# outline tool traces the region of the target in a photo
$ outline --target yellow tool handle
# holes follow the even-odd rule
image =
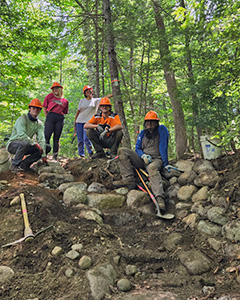
[[[22,211],[24,222],[25,228],[31,227],[30,226],[27,212],[26,204],[25,200],[24,195],[22,192],[20,195],[21,203]]]

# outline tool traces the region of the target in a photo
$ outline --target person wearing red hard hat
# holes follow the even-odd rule
[[[136,185],[134,174],[134,168],[141,169],[146,169],[149,175],[151,187],[154,195],[159,205],[159,207],[162,211],[166,211],[163,186],[163,182],[160,170],[169,165],[168,158],[168,144],[169,134],[167,128],[163,125],[159,125],[159,119],[157,113],[154,111],[149,111],[144,118],[144,125],[145,129],[140,132],[136,143],[135,152],[133,150],[123,147],[118,150],[118,158],[120,171],[122,176],[122,180],[112,182],[115,187],[119,187],[126,186],[130,189],[134,189]]]
[[[54,82],[51,88],[53,93],[48,94],[45,98],[43,104],[43,110],[46,117],[45,126],[44,130],[47,147],[50,147],[50,140],[53,133],[53,159],[57,160],[59,149],[59,142],[63,127],[64,123],[64,115],[68,113],[68,100],[63,97],[63,86],[57,82]]]
[[[13,130],[9,139],[6,146],[8,151],[12,154],[16,154],[12,160],[12,165],[11,170],[15,172],[20,171],[25,171],[29,170],[31,165],[35,162],[42,158],[44,163],[47,164],[45,144],[44,131],[43,123],[37,118],[42,108],[42,102],[38,99],[32,99],[28,106],[29,110],[27,115],[20,116],[16,121]]]
[[[85,158],[85,154],[84,143],[86,146],[89,156],[93,155],[92,145],[86,134],[86,131],[84,130],[84,126],[87,121],[91,119],[98,109],[99,103],[101,100],[101,98],[93,98],[93,90],[91,86],[87,85],[83,87],[83,93],[85,97],[79,101],[78,108],[75,118],[74,125],[75,132],[77,133],[78,143],[78,150],[79,156]],[[111,98],[113,94],[110,94],[105,97]]]
[[[104,152],[103,148],[109,148],[111,157],[116,156],[118,147],[121,141],[123,134],[122,129],[122,125],[118,115],[112,111],[112,105],[109,98],[105,97],[101,99],[99,106],[100,108],[100,113],[95,114],[84,126],[87,135],[90,140],[95,148],[96,152],[92,157],[93,159],[98,158],[102,158],[106,156],[105,152]]]

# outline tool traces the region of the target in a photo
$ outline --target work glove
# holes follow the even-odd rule
[[[175,167],[170,165],[166,165],[168,166],[165,166],[165,168],[170,174],[171,170],[173,170],[181,172]]]
[[[41,146],[40,145],[36,143],[34,146],[40,151],[40,154],[43,154],[43,150]]]
[[[100,124],[98,124],[97,127],[98,132],[101,133],[104,131],[104,127]]]
[[[147,164],[148,164],[152,162],[152,157],[149,155],[143,154],[141,157],[141,159],[143,159],[146,165]]]
[[[49,166],[48,162],[46,157],[42,157],[43,164],[47,166]]]
[[[106,135],[109,131],[108,127],[106,127],[104,131],[100,134],[99,139],[99,140],[103,140]]]

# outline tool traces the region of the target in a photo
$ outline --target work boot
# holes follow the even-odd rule
[[[92,159],[102,158],[106,157],[105,152],[103,151],[98,151],[100,152],[96,152],[92,157]]]
[[[166,207],[164,198],[161,196],[157,196],[156,198],[157,204],[158,202],[159,208],[160,210],[165,212],[166,211]]]
[[[136,183],[134,178],[127,178],[129,179],[124,179],[116,181],[113,181],[113,185],[116,187],[127,187],[129,189],[134,189],[136,187]]]
[[[58,154],[58,152],[54,152],[56,153],[53,153],[53,160],[57,160]]]
[[[11,167],[11,171],[15,173],[18,172],[23,172],[26,170],[24,169],[19,165],[17,167],[16,165],[12,165]]]

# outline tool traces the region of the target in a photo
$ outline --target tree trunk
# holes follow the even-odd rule
[[[111,19],[110,1],[108,0],[103,0],[103,9],[106,27],[106,37],[108,53],[109,61],[110,73],[114,100],[114,104],[115,110],[119,116],[123,126],[124,137],[123,140],[124,146],[131,147],[130,137],[128,131],[124,110],[123,103],[121,97],[120,82],[119,80],[118,67],[115,49],[114,40],[113,25]]]
[[[155,14],[155,18],[159,35],[160,47],[160,51],[161,59],[164,71],[164,75],[166,82],[168,91],[170,98],[173,111],[173,115],[175,131],[176,153],[177,159],[183,156],[187,148],[187,140],[186,129],[184,123],[184,116],[182,108],[181,103],[178,99],[177,90],[177,85],[174,72],[171,67],[171,62],[172,64],[169,48],[166,34],[165,29],[164,21],[159,10],[159,2],[153,0],[153,6]]]
[[[96,1],[96,9],[95,11],[96,15],[95,19],[96,18],[94,23],[95,27],[95,52],[96,70],[96,96],[99,97],[100,95],[100,90],[99,73],[99,42],[98,38],[99,34],[98,25],[98,1]]]

